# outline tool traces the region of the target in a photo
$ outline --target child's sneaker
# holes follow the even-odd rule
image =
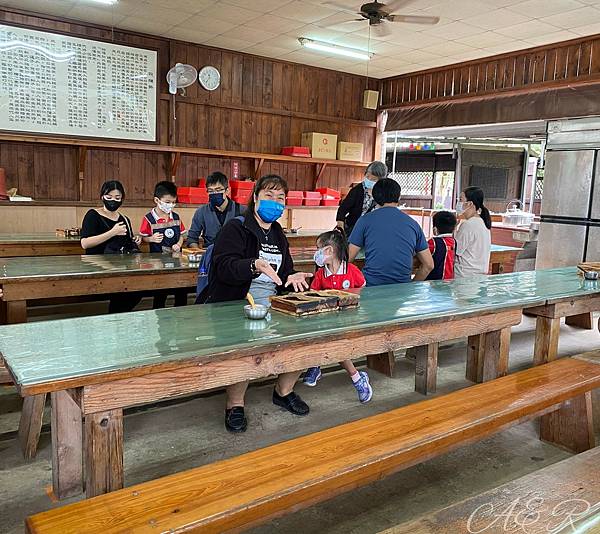
[[[306,372],[304,376],[303,382],[308,386],[312,387],[316,386],[318,381],[322,376],[321,372],[320,367],[310,367]]]
[[[359,371],[360,379],[353,384],[357,391],[359,400],[362,404],[367,403],[371,400],[373,393],[372,387],[369,382],[368,374],[364,371]]]

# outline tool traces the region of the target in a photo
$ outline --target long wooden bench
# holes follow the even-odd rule
[[[591,416],[591,390],[600,387],[600,364],[576,359],[564,359],[472,387],[261,449],[226,460],[120,490],[32,516],[26,522],[29,533],[45,533],[188,532],[220,532],[243,529],[369,483],[389,474],[419,463],[542,414],[541,438],[580,453],[594,446]]]
[[[380,534],[459,534],[466,533],[523,532],[530,534],[547,534],[551,532],[589,532],[600,532],[600,511],[597,505],[600,501],[600,446],[544,468],[468,499],[381,532]]]

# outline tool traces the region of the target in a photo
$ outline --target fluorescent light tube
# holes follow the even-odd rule
[[[109,5],[113,5],[118,3],[118,0],[87,0],[88,2],[101,3],[99,4]]]
[[[307,48],[324,52],[326,53],[338,55],[367,61],[370,60],[373,54],[357,49],[343,47],[302,37],[298,39],[301,45]]]

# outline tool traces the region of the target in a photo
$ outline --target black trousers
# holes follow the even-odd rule
[[[156,291],[152,294],[154,295],[153,302],[153,309],[158,309],[165,308],[167,299],[170,294],[174,294],[176,307],[183,306],[187,305],[188,295],[188,288],[180,288],[175,290],[169,289]]]
[[[123,313],[132,311],[141,300],[144,295],[143,292],[125,292],[127,293],[110,294],[109,313]]]

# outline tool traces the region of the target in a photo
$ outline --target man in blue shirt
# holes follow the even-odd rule
[[[361,217],[357,222],[349,238],[349,261],[353,262],[361,248],[365,253],[365,266],[363,272],[368,286],[374,286],[410,282],[413,265],[413,257],[417,257],[420,263],[413,280],[423,281],[435,266],[423,231],[416,221],[398,209],[401,189],[397,182],[389,178],[379,179],[373,188],[372,195],[379,208]]]

